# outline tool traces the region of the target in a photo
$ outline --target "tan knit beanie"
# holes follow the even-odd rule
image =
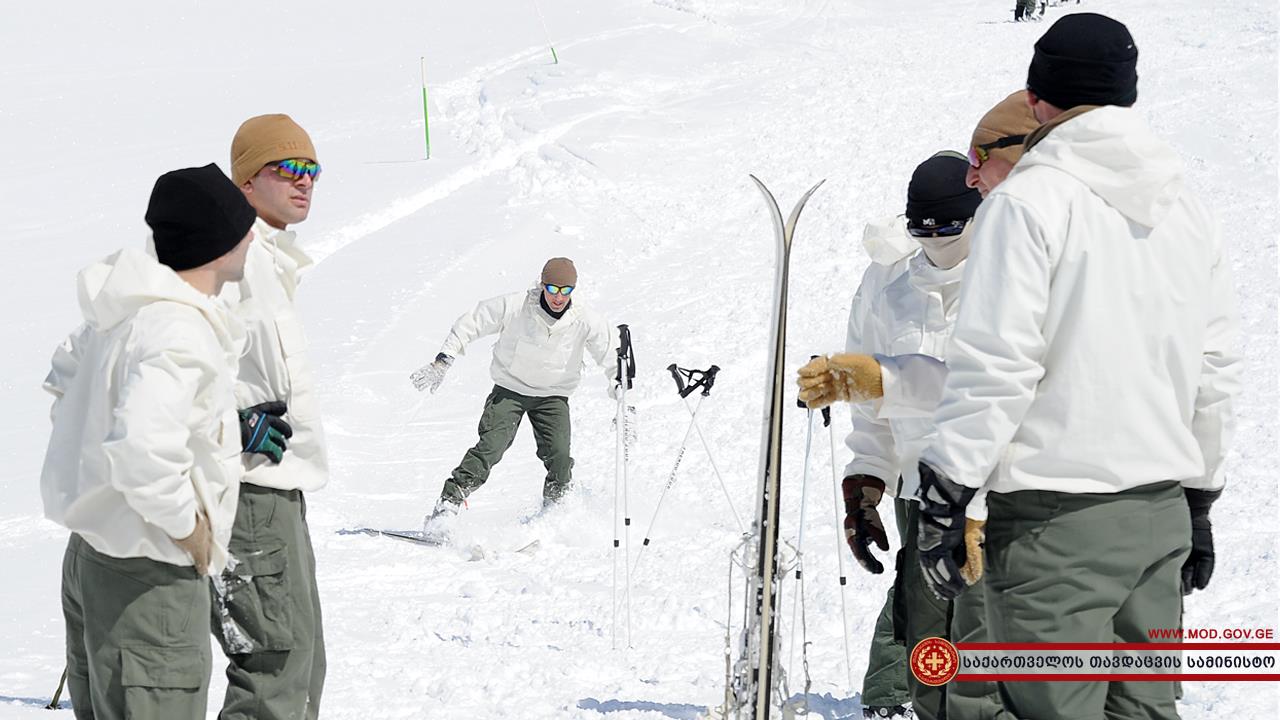
[[[561,286],[576,286],[577,275],[575,266],[569,258],[557,257],[547,261],[541,272],[541,282]]]
[[[1027,102],[1026,90],[1019,90],[997,104],[982,117],[972,135],[971,147],[993,142],[1003,137],[1030,134],[1039,124]],[[1024,148],[1021,144],[987,150],[989,155],[1001,158],[1015,164],[1021,156]]]
[[[257,174],[267,163],[294,158],[303,158],[315,161],[319,160],[309,135],[286,114],[268,114],[250,118],[243,123],[234,136],[231,148],[232,181],[238,186]]]

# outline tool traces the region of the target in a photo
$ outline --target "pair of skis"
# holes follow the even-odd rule
[[[785,355],[790,255],[796,226],[806,203],[823,182],[818,182],[800,198],[785,222],[775,197],[760,180],[752,174],[751,179],[763,195],[770,213],[776,242],[776,262],[771,324],[770,355],[767,377],[756,515],[754,523],[740,552],[744,567],[747,571],[744,625],[736,664],[725,658],[731,670],[726,691],[726,715],[742,719],[767,720],[773,708],[773,693],[777,679],[775,675],[779,594],[778,533],[783,414],[786,407]],[[730,581],[732,588],[732,563]]]

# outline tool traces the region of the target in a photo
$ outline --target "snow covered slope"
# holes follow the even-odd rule
[[[543,472],[525,431],[461,517],[457,547],[436,550],[339,531],[361,526],[416,527],[473,437],[488,380],[487,342],[458,361],[439,394],[420,402],[406,375],[433,356],[454,318],[482,298],[526,287],[549,255],[573,256],[581,272],[577,301],[631,325],[637,351],[640,430],[630,501],[637,547],[688,423],[665,366],[724,368],[699,417],[739,513],[746,519],[754,501],[773,253],[765,209],[746,174],[757,173],[788,207],[813,182],[828,178],[802,218],[793,263],[788,367],[841,346],[849,299],[867,261],[856,243],[866,220],[901,211],[911,168],[938,149],[963,149],[975,121],[996,101],[1023,85],[1033,42],[1048,25],[1010,23],[1012,0],[901,3],[888,0],[538,0],[561,63],[555,65],[531,1],[257,4],[235,16],[229,3],[73,2],[7,7],[0,28],[0,238],[0,308],[0,574],[0,717],[40,717],[63,664],[58,585],[64,532],[41,518],[37,479],[47,437],[47,400],[39,389],[53,347],[78,322],[73,274],[92,259],[143,240],[145,199],[156,176],[170,168],[226,161],[232,132],[248,115],[287,111],[313,134],[324,168],[311,219],[296,229],[322,260],[299,294],[321,384],[334,468],[331,486],[309,497],[330,660],[324,718],[693,718],[722,701],[727,556],[738,530],[701,447],[690,447],[635,579],[631,650],[611,650],[612,406],[594,373],[573,400],[577,493],[555,512],[535,517]],[[1277,35],[1275,3],[1258,0],[1087,0],[1079,6],[1127,22],[1141,50],[1139,107],[1184,156],[1191,182],[1220,214],[1232,246],[1248,364],[1229,491],[1215,509],[1219,563],[1211,588],[1187,599],[1188,627],[1277,627],[1276,369]],[[806,539],[812,709],[828,719],[855,714],[871,628],[889,578],[848,571],[853,668],[844,665],[826,433],[817,436]],[[1280,712],[1274,685],[1187,684],[1183,718],[1265,718]],[[787,428],[784,535],[796,536],[805,413],[795,410]],[[418,57],[427,56],[433,157],[424,162]],[[215,671],[211,718],[224,686]]]

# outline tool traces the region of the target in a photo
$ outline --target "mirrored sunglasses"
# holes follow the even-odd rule
[[[1003,148],[1021,144],[1025,141],[1026,135],[1014,135],[999,138],[992,142],[970,147],[968,154],[968,161],[970,165],[976,169],[981,167],[983,163],[989,159],[989,151],[995,149]]]
[[[313,181],[317,180],[322,168],[318,162],[302,159],[287,159],[268,164],[278,176],[291,181],[299,180],[304,176],[310,177]]]
[[[544,284],[544,288],[549,294],[554,295],[559,294],[565,296],[569,296],[572,292],[575,286],[559,286],[552,284]]]

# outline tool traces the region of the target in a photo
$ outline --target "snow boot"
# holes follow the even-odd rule
[[[917,717],[909,704],[907,705],[881,706],[863,707],[863,717],[869,719],[895,718],[899,719],[912,718]]]
[[[450,540],[455,522],[462,505],[442,496],[436,503],[431,513],[423,521],[423,537],[427,540],[444,544]]]
[[[896,706],[884,707],[875,706],[863,708],[863,717],[873,717],[873,719],[879,719],[879,717],[899,717],[899,719],[904,719],[904,717],[915,717],[915,711],[911,709],[911,705],[894,705]]]

